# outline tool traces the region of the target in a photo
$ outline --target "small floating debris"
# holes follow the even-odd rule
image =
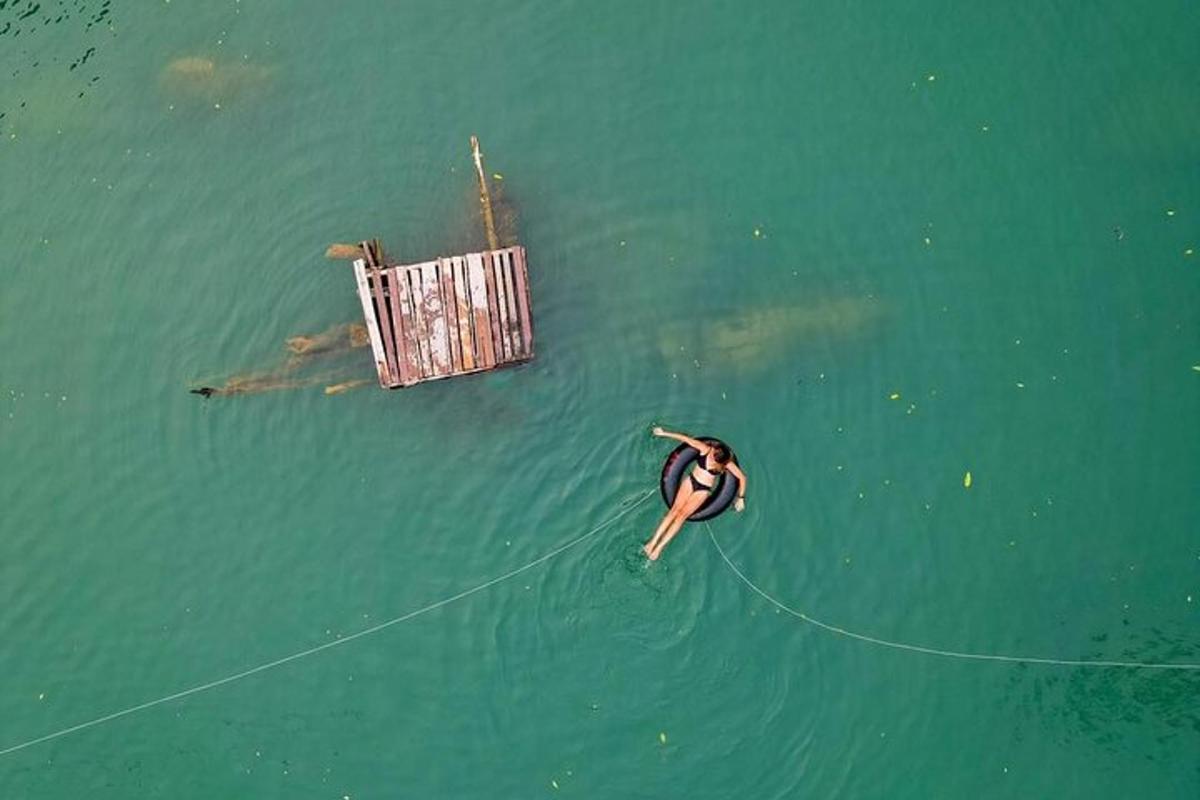
[[[898,392],[892,392],[889,396],[889,400],[895,401],[901,399],[901,394]]]
[[[972,473],[968,470],[965,474],[963,480],[963,487],[969,489],[972,485]]]
[[[667,735],[665,732],[659,732],[659,738],[660,744],[666,745],[668,740]]]

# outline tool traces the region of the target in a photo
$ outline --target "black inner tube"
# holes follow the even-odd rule
[[[660,482],[660,490],[664,501],[668,508],[672,507],[678,492],[681,481],[684,480],[699,457],[699,452],[694,448],[686,444],[680,444],[667,458],[663,467]],[[712,519],[726,510],[733,502],[738,492],[740,482],[726,470],[718,474],[709,497],[688,520],[697,522]],[[711,437],[699,437],[701,441],[714,446],[725,444],[719,440]],[[731,456],[730,463],[737,464],[737,459],[730,449]]]

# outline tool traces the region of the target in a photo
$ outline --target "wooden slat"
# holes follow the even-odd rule
[[[370,275],[380,328],[380,334],[383,342],[389,373],[389,387],[399,383],[397,364],[395,355],[393,334],[391,328],[390,315],[383,293],[381,271],[376,267],[371,267]]]
[[[365,263],[363,259],[356,259],[353,264],[358,293],[362,307],[369,340],[381,387],[388,388],[390,384],[390,377],[387,371],[386,356],[383,347],[365,270]]]
[[[407,363],[407,369],[414,383],[419,382],[423,376],[420,355],[420,347],[415,328],[415,314],[411,300],[411,293],[406,269],[401,267],[393,270],[394,279],[392,285],[396,289],[400,307],[402,334],[405,344],[404,351]]]
[[[500,253],[501,265],[501,273],[503,277],[505,288],[505,300],[507,304],[509,325],[508,335],[514,358],[520,358],[523,353],[523,344],[521,340],[521,329],[516,302],[513,273],[512,252],[510,248]]]
[[[407,287],[401,270],[394,268],[384,270],[388,291],[396,350],[397,361],[401,384],[406,386],[415,383],[420,377],[419,365],[412,348],[415,343],[411,334],[411,313],[405,306]]]
[[[534,354],[533,340],[533,329],[531,316],[529,283],[525,259],[525,251],[523,247],[518,246],[511,248],[514,260],[513,267],[516,295],[524,354],[525,358],[532,358]]]
[[[481,254],[473,253],[466,256],[476,346],[479,366],[485,369],[493,367],[497,362],[495,346],[492,336],[492,326],[488,300],[488,284]]]
[[[432,363],[428,340],[428,331],[424,308],[422,284],[423,280],[420,266],[406,268],[406,272],[410,287],[410,299],[414,313],[414,331],[418,344],[420,362],[423,377],[428,378],[435,375]]]
[[[380,273],[386,288],[392,323],[392,334],[394,341],[397,363],[397,377],[401,385],[408,385],[413,378],[408,371],[405,355],[405,347],[403,335],[402,319],[399,309],[399,296],[398,289],[395,279],[394,271],[385,269]]]
[[[432,363],[435,375],[444,376],[451,374],[451,363],[448,334],[448,328],[445,317],[445,310],[441,300],[441,290],[436,261],[421,265],[424,312]]]
[[[481,254],[482,262],[485,266],[484,272],[486,282],[491,336],[496,364],[505,362],[503,343],[500,330],[499,309],[496,301],[497,295],[497,288],[489,252]]]
[[[453,373],[459,373],[463,371],[461,352],[459,341],[457,315],[457,305],[454,294],[452,265],[448,259],[439,258],[437,264],[442,304],[444,308],[451,363],[451,369]]]
[[[451,263],[453,272],[459,339],[461,348],[463,369],[472,371],[476,367],[474,346],[472,341],[471,322],[471,310],[469,298],[469,290],[464,259],[460,257],[453,257]]]
[[[503,262],[501,253],[497,251],[489,253],[485,256],[491,263],[491,272],[496,289],[495,298],[499,323],[500,343],[499,351],[503,353],[503,360],[507,362],[512,360],[515,354],[512,348],[506,286],[503,276],[502,266]]]

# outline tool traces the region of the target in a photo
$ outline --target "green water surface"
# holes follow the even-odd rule
[[[729,440],[750,477],[748,510],[716,521],[713,531],[748,577],[794,608],[858,632],[937,648],[1066,658],[1200,662],[1200,241],[1200,17],[1193,2],[1098,3],[350,2],[12,0],[0,15],[0,750],[353,633],[525,565],[652,490],[669,445],[647,434],[655,422]],[[1200,795],[1200,674],[964,662],[884,649],[824,632],[780,613],[737,581],[699,527],[686,530],[652,567],[638,553],[663,509],[655,498],[595,537],[509,581],[386,630],[258,675],[0,756],[0,799],[135,798],[1194,798]],[[362,349],[287,366],[284,341],[361,318],[349,268],[321,257],[328,243],[378,236],[397,258],[416,261],[482,246],[466,141],[477,133],[529,256],[539,355],[519,369],[388,393],[372,386],[328,397],[322,386],[374,376]],[[186,388],[249,374],[306,384],[297,389],[202,401]]]

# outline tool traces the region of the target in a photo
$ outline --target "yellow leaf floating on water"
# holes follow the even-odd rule
[[[972,484],[972,475],[970,471],[967,471],[964,476],[963,480],[963,484],[964,488],[970,488]]]
[[[889,395],[889,399],[894,401],[901,399],[901,394],[898,392],[894,392]]]
[[[667,744],[667,736],[664,732],[660,732],[659,736],[659,740],[661,744]]]
[[[499,181],[504,179],[502,174],[498,173],[493,173],[492,178]]]

